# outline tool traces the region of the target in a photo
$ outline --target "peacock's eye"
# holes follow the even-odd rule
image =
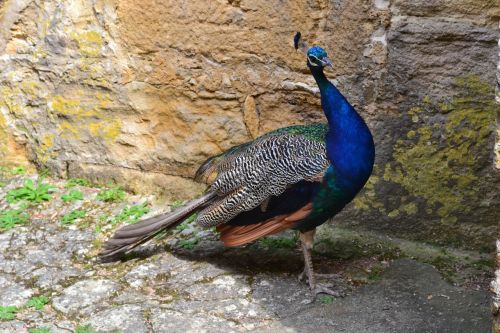
[[[309,55],[308,58],[310,63],[314,66],[318,66],[318,62],[320,62],[318,58],[317,57],[313,55]]]

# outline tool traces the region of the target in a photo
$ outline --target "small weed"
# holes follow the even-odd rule
[[[457,264],[456,259],[450,256],[443,256],[439,255],[431,259],[424,260],[424,262],[430,264],[436,268],[441,274],[446,281],[453,283],[456,276],[457,270],[456,266]]]
[[[115,218],[111,220],[111,224],[115,224],[120,222],[124,222],[124,221],[130,224],[136,223],[141,217],[149,212],[148,204],[149,203],[145,202],[144,203],[136,205],[129,207],[125,207]]]
[[[96,333],[96,331],[92,328],[90,324],[88,324],[84,326],[80,325],[75,328],[75,333]]]
[[[99,233],[102,231],[102,227],[105,222],[109,219],[109,215],[105,213],[101,213],[103,214],[99,215],[95,228],[95,232],[98,233]]]
[[[191,223],[197,219],[198,213],[194,213],[184,220],[182,223],[175,227],[175,230],[180,231],[182,231],[188,228],[190,223]]]
[[[12,320],[16,317],[16,313],[20,310],[15,306],[0,306],[0,320]]]
[[[176,200],[170,205],[171,209],[171,210],[175,210],[175,209],[180,207],[182,206],[184,202],[180,200]]]
[[[373,282],[381,280],[381,274],[383,273],[384,269],[382,266],[377,265],[372,267],[368,273],[368,277],[367,277],[369,281],[373,281]]]
[[[319,302],[323,304],[332,304],[334,300],[335,299],[331,296],[327,295],[321,295],[319,298]]]
[[[199,214],[195,213],[191,215],[185,220],[184,221],[183,223],[189,224],[196,220],[196,219],[198,215]]]
[[[22,166],[19,166],[14,168],[9,172],[13,175],[22,175],[26,174],[26,168]]]
[[[26,304],[27,307],[33,307],[38,310],[44,309],[43,308],[45,304],[48,304],[49,300],[46,296],[42,295],[41,296],[35,297],[30,298]]]
[[[198,239],[189,239],[187,240],[180,240],[178,244],[181,247],[185,249],[190,249],[188,250],[195,248],[196,244],[198,243]]]
[[[283,248],[290,249],[295,248],[297,241],[297,237],[295,236],[294,238],[280,237],[266,237],[260,240],[259,243],[268,248]]]
[[[2,188],[6,186],[6,183],[2,181],[0,181],[0,188]]]
[[[72,202],[79,200],[83,200],[83,195],[81,191],[73,189],[74,190],[71,190],[67,193],[61,196],[61,198],[65,203]]]
[[[24,186],[12,190],[7,193],[7,202],[11,203],[20,201],[25,200],[36,203],[39,203],[43,201],[48,201],[52,198],[48,191],[56,187],[46,183],[43,183],[43,179],[37,181],[36,187],[32,179],[28,179],[24,182]]]
[[[81,178],[72,178],[68,180],[64,187],[67,188],[71,188],[77,186],[75,185],[83,186],[87,186],[87,187],[91,185],[89,181],[85,179]]]
[[[47,327],[39,327],[37,328],[32,328],[28,329],[28,332],[31,333],[52,333],[52,332],[51,328]]]
[[[45,178],[50,176],[51,174],[49,169],[47,168],[42,168],[39,172],[40,177]]]
[[[493,269],[495,266],[495,262],[494,258],[483,258],[485,259],[480,259],[473,262],[472,264],[475,268],[482,269]]]
[[[180,232],[181,231],[182,231],[188,228],[188,223],[184,222],[182,222],[182,223],[176,226],[175,229],[175,230]]]
[[[29,220],[29,215],[23,211],[27,207],[23,207],[19,209],[12,209],[0,212],[0,231],[5,231],[11,229],[16,225],[20,225],[25,223]]]
[[[97,196],[96,198],[101,201],[108,202],[113,202],[122,201],[125,197],[125,192],[120,188],[122,187],[114,187],[109,189],[100,191]]]
[[[61,223],[64,224],[73,224],[76,219],[85,217],[86,215],[86,211],[82,209],[77,209],[70,212],[62,216]]]

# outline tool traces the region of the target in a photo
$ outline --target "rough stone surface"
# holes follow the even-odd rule
[[[84,281],[80,281],[69,287],[63,290],[61,296],[54,298],[53,305],[55,309],[63,313],[73,313],[86,311],[84,309],[90,306],[97,306],[114,292],[117,291],[117,286],[113,281],[107,280],[86,280]]]
[[[92,319],[88,322],[92,327],[98,331],[102,331],[107,332],[119,330],[124,333],[146,333],[149,331],[144,314],[145,310],[139,305],[125,305],[123,306],[118,306],[98,313],[92,316]]]
[[[338,300],[323,308],[310,308],[300,313],[286,318],[280,324],[291,328],[295,331],[330,331],[387,333],[408,332],[488,332],[491,326],[485,319],[484,309],[488,307],[489,299],[486,295],[477,292],[463,293],[445,283],[430,266],[416,264],[408,260],[402,260],[395,263],[386,271],[382,280],[378,285],[371,285],[358,290],[359,294],[343,299]],[[269,333],[273,330],[271,326]]]
[[[24,304],[29,298],[34,293],[29,289],[20,284],[16,283],[9,278],[11,277],[7,276],[0,276],[0,306],[7,306],[12,305],[19,306]]]
[[[230,332],[237,331],[238,329],[237,325],[232,321],[214,316],[206,315],[195,315],[191,316],[187,319],[183,313],[169,310],[154,309],[151,314],[152,320],[152,325],[154,332],[169,333],[178,333],[187,332],[191,333],[200,332],[221,332],[219,331]]]
[[[3,1],[0,7],[0,151],[2,163],[23,164],[31,162],[62,177],[85,177],[100,183],[116,182],[140,193],[162,193],[168,200],[187,198],[202,192],[204,187],[189,180],[200,163],[208,157],[275,128],[293,124],[323,121],[316,85],[305,67],[304,57],[292,48],[292,35],[299,29],[310,43],[319,43],[328,50],[335,64],[329,75],[367,120],[374,133],[377,149],[376,169],[366,192],[336,220],[344,225],[381,230],[397,236],[483,250],[493,250],[492,226],[497,223],[499,174],[491,166],[495,135],[495,68],[498,57],[498,19],[500,11],[495,1],[479,0],[388,1],[384,0],[296,1],[287,4],[280,1],[149,1],[127,0],[65,1],[53,0],[41,2],[27,1]]]
[[[465,251],[400,240],[373,233],[363,234],[339,228],[331,236],[329,228],[320,229],[315,248],[314,263],[317,272],[339,274],[339,279],[320,278],[319,282],[329,287],[343,290],[347,297],[340,299],[320,297],[314,303],[308,287],[296,279],[303,265],[296,235],[292,232],[276,235],[241,248],[225,249],[212,230],[200,230],[193,221],[186,221],[163,236],[139,248],[126,260],[110,263],[98,263],[96,257],[102,243],[115,229],[132,221],[118,220],[126,209],[145,201],[154,202],[153,198],[126,194],[122,201],[104,203],[96,199],[96,194],[107,189],[79,185],[71,188],[82,192],[82,200],[64,203],[60,198],[68,192],[66,181],[46,177],[43,181],[54,186],[50,200],[22,208],[32,219],[0,233],[0,306],[16,306],[12,320],[0,320],[0,332],[28,332],[34,328],[50,328],[52,333],[75,332],[77,328],[106,333],[117,332],[231,332],[448,332],[453,333],[486,332],[491,327],[490,284],[493,274],[493,257],[472,251]],[[4,194],[35,176],[17,176],[0,179],[7,184],[0,189],[0,205],[9,207]],[[62,224],[64,215],[76,209],[85,209],[86,216]],[[34,299],[45,295],[46,303],[38,307],[30,306]],[[166,208],[150,204],[150,215]]]
[[[500,240],[497,240],[496,243],[497,250],[496,255],[496,267],[495,276],[491,284],[491,290],[493,294],[493,304],[492,308],[493,318],[493,332],[500,332]]]

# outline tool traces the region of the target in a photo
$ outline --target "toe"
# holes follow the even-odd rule
[[[316,285],[315,290],[314,288],[315,299],[318,294],[323,294],[330,295],[334,297],[343,297],[345,296],[345,292],[341,290],[337,289],[331,289],[326,287],[322,285]]]

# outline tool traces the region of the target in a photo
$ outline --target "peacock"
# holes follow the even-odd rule
[[[254,140],[231,148],[219,155],[210,158],[201,165],[195,174],[195,180],[209,183],[208,188],[204,194],[171,212],[145,219],[136,224],[121,227],[105,244],[99,256],[103,260],[111,260],[146,242],[165,230],[178,224],[194,213],[198,213],[196,223],[203,227],[216,227],[225,246],[232,247],[244,245],[262,237],[290,229],[298,230],[304,258],[304,269],[299,278],[307,278],[309,286],[315,297],[319,292],[341,297],[340,291],[332,290],[316,283],[311,254],[316,228],[341,211],[356,195],[362,188],[371,174],[374,162],[375,150],[372,135],[366,123],[344,96],[325,76],[324,69],[332,64],[325,50],[317,45],[306,50],[307,65],[319,88],[321,97],[321,105],[327,120],[327,124],[298,125],[278,129],[259,137]],[[304,45],[298,32],[295,39],[295,46]]]

